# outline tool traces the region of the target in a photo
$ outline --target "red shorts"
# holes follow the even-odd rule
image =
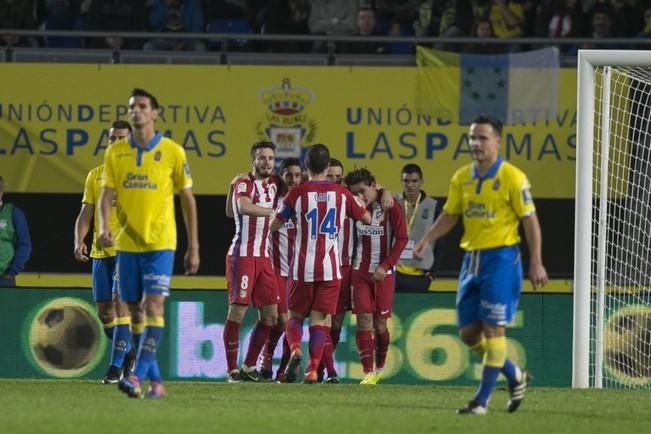
[[[290,311],[305,315],[312,311],[317,311],[326,314],[335,314],[336,311],[340,285],[340,280],[325,281],[317,282],[301,282],[293,280],[289,280],[289,299],[288,303]]]
[[[344,313],[351,310],[351,279],[352,267],[349,265],[345,266],[341,266],[340,270],[342,277],[337,305],[336,313],[339,314]]]
[[[278,314],[284,314],[288,313],[288,278],[280,275],[277,271],[276,276],[277,288],[279,297],[278,306]]]
[[[395,274],[389,274],[380,282],[376,282],[372,280],[372,274],[366,271],[353,270],[351,279],[352,283],[352,311],[354,314],[369,313],[373,313],[376,318],[385,319],[391,317],[392,308],[395,283]]]
[[[247,305],[251,304],[256,308],[260,308],[264,306],[278,304],[279,298],[275,273],[270,259],[266,257],[248,257],[226,256],[226,271],[227,287],[229,295],[229,304]]]

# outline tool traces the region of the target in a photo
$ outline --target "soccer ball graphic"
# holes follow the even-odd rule
[[[619,382],[629,385],[643,385],[651,383],[651,310],[648,306],[633,305],[618,309],[607,321],[604,328],[604,364],[608,372]]]
[[[71,298],[58,298],[49,301],[38,307],[32,318],[29,334],[28,345],[30,356],[35,365],[47,374],[57,377],[74,377],[83,375],[95,367],[104,353],[105,342],[102,338],[101,326],[96,318],[92,307],[82,300]]]

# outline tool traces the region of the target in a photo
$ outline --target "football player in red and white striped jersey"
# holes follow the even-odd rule
[[[391,315],[395,282],[393,271],[408,240],[408,236],[403,212],[399,203],[395,201],[390,209],[383,211],[380,201],[383,192],[377,188],[373,175],[366,169],[357,169],[347,174],[345,181],[353,193],[364,200],[372,219],[370,224],[356,223],[357,243],[352,275],[352,309],[357,318],[356,342],[365,376],[361,384],[376,384],[381,378],[391,337],[387,328],[387,320]],[[375,368],[373,362],[375,349]]]
[[[302,358],[301,345],[303,320],[309,312],[310,332],[309,346],[310,358],[303,382],[308,383],[315,383],[317,379],[316,370],[320,362],[326,337],[325,324],[327,316],[335,314],[341,276],[339,247],[337,235],[342,228],[344,220],[349,217],[369,223],[370,215],[348,190],[326,180],[326,173],[329,163],[329,152],[326,146],[318,144],[310,147],[306,153],[305,162],[309,175],[309,181],[293,189],[285,196],[283,206],[272,221],[270,230],[277,230],[290,218],[295,217],[297,233],[295,242],[294,255],[290,274],[291,278],[289,296],[290,319],[287,325],[286,334],[292,353],[286,372],[286,380],[291,383],[297,378]]]
[[[276,196],[283,193],[284,185],[280,179],[272,174],[274,166],[275,146],[272,142],[263,141],[254,144],[251,149],[252,172],[245,177],[234,180],[228,193],[227,216],[230,210],[235,219],[236,231],[226,258],[226,269],[227,287],[229,294],[229,309],[223,335],[230,382],[247,381],[258,381],[258,374],[255,367],[259,355],[277,318],[278,290],[268,248],[269,230],[269,219],[276,203]],[[237,370],[240,325],[249,304],[260,310],[260,319],[253,328],[246,357],[240,371]]]
[[[271,331],[261,354],[260,375],[267,380],[272,378],[272,360],[277,343],[284,332],[286,324],[289,318],[287,280],[290,270],[290,265],[293,258],[294,242],[296,235],[296,228],[294,220],[290,219],[277,231],[271,233],[271,248],[270,253],[276,278],[279,293],[278,314],[277,322]],[[300,162],[297,158],[286,158],[280,165],[280,176],[289,190],[301,184],[302,178],[302,172]],[[276,376],[276,380],[282,382],[285,368],[289,359],[290,351],[286,339],[284,339],[283,354]],[[283,198],[279,196],[276,207],[282,207]]]

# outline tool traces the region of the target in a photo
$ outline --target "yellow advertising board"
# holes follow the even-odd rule
[[[425,174],[424,189],[432,196],[446,196],[449,179],[456,169],[470,160],[467,144],[467,126],[456,125],[447,119],[417,113],[415,102],[417,68],[212,66],[1,64],[0,81],[4,84],[0,99],[0,169],[7,191],[67,193],[81,192],[87,172],[102,162],[109,127],[113,120],[126,118],[128,96],[132,88],[141,87],[156,95],[163,107],[157,128],[186,148],[197,194],[224,194],[233,175],[249,169],[249,146],[257,140],[272,140],[279,146],[278,157],[299,155],[309,143],[324,143],[330,147],[332,156],[342,160],[346,169],[367,166],[382,184],[394,191],[400,191],[399,177],[402,166],[408,163],[420,164]],[[572,198],[574,194],[576,107],[576,70],[560,71],[559,105],[557,114],[545,122],[515,124],[505,128],[501,155],[526,171],[532,183],[534,196],[541,198]],[[437,91],[459,99],[459,89],[442,85]],[[433,74],[446,74],[446,67]]]

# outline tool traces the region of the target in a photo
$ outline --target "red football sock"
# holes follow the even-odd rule
[[[332,328],[330,334],[332,344],[333,348],[333,353],[336,348],[340,340],[341,330],[342,329],[336,329]]]
[[[373,371],[373,355],[374,349],[373,334],[371,331],[357,330],[356,333],[356,342],[360,359],[362,365],[363,371],[365,374]]]
[[[381,334],[376,334],[375,346],[376,368],[379,369],[383,369],[384,367],[390,342],[390,334],[388,328]]]
[[[325,327],[320,325],[314,325],[309,328],[310,335],[309,342],[309,355],[310,357],[308,366],[306,372],[316,371],[320,363],[326,339],[326,334]]]
[[[240,323],[232,321],[227,319],[223,331],[223,338],[225,351],[228,370],[230,372],[235,369],[237,369],[237,363],[239,347],[239,339]]]
[[[294,318],[290,318],[286,326],[286,338],[290,347],[291,351],[293,351],[300,348],[302,339],[303,323],[302,319]]]
[[[284,328],[276,325],[271,328],[269,336],[262,351],[263,358],[262,359],[261,371],[268,372],[272,371],[272,361],[276,346],[280,338],[284,332]]]
[[[284,372],[287,365],[289,361],[291,354],[291,350],[288,343],[286,336],[283,340],[283,352],[279,366],[277,372]]]
[[[257,321],[252,331],[246,356],[244,363],[247,367],[255,367],[257,362],[258,357],[268,337],[271,330],[271,326],[265,325],[261,322]]]
[[[327,371],[329,377],[337,376],[337,374],[334,366],[333,351],[333,347],[331,337],[331,331],[329,327],[325,327],[326,337],[325,343],[323,349],[322,360],[322,364]]]

